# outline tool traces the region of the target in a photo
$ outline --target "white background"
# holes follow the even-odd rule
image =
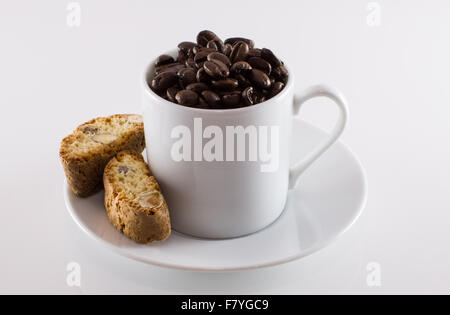
[[[450,293],[450,37],[449,1],[418,1],[380,0],[381,24],[375,28],[367,23],[369,1],[359,0],[323,1],[196,1],[77,1],[81,6],[81,27],[69,27],[66,22],[68,1],[5,1],[0,2],[0,104],[1,108],[0,227],[0,293],[226,293],[289,293]],[[355,226],[336,242],[319,252],[299,261],[268,269],[231,273],[206,273],[175,271],[146,265],[126,259],[103,248],[83,234],[67,214],[62,193],[64,176],[58,157],[59,141],[79,124],[93,117],[125,112],[138,112],[140,108],[139,79],[146,62],[184,40],[194,40],[197,32],[209,28],[224,38],[239,35],[255,39],[258,47],[271,47],[296,73],[298,91],[318,82],[337,86],[347,96],[351,113],[350,122],[342,140],[359,156],[368,173],[369,195],[367,207]],[[303,118],[329,130],[336,114],[328,101],[313,100],[302,111]],[[72,261],[79,262],[82,272],[80,289],[66,285],[66,265]],[[381,265],[381,287],[371,287],[366,284],[367,266],[372,261]]]

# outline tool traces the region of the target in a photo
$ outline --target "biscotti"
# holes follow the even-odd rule
[[[169,213],[167,205],[161,192],[158,184],[150,171],[141,154],[131,151],[124,151],[117,154],[107,165],[104,172],[105,202],[106,211],[109,219],[114,226],[125,235],[138,243],[144,244],[155,241],[161,241],[167,238],[170,234],[171,230]]]
[[[82,197],[87,197],[104,188],[102,182],[104,168],[111,158],[119,152],[125,150],[132,150],[141,153],[145,147],[144,131],[142,119],[140,115],[119,114],[113,116],[97,118],[89,121],[77,127],[73,133],[62,140],[60,150],[60,156],[69,186],[76,195]]]

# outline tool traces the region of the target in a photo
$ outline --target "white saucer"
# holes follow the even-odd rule
[[[109,221],[106,215],[103,203],[103,191],[86,199],[76,197],[65,184],[64,190],[66,205],[72,217],[85,233],[102,244],[127,257],[147,263],[166,267],[189,270],[213,271],[244,270],[276,265],[298,259],[310,254],[328,245],[351,226],[361,213],[365,205],[367,193],[367,184],[363,168],[353,153],[344,145],[338,142],[309,168],[302,176],[297,189],[290,191],[286,207],[282,215],[270,226],[254,234],[238,238],[223,240],[210,240],[196,238],[173,231],[172,235],[164,242],[147,245],[139,245],[130,240],[116,230]],[[292,147],[292,160],[296,160],[307,153],[318,143],[327,136],[324,132],[300,120],[296,120],[294,124],[295,142]]]

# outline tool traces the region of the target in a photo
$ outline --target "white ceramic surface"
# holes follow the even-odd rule
[[[102,244],[129,258],[156,265],[189,270],[220,271],[251,269],[280,264],[306,256],[324,247],[349,228],[363,211],[367,195],[367,185],[363,168],[352,152],[343,143],[337,142],[303,174],[297,188],[289,192],[287,203],[282,215],[273,223],[261,231],[244,237],[222,240],[201,239],[174,232],[165,242],[146,245],[140,245],[133,242],[117,231],[109,222],[103,206],[103,191],[87,199],[75,197],[65,186],[65,199],[67,207],[72,217],[82,230]],[[293,129],[293,138],[302,142],[304,146],[293,146],[292,156],[293,160],[303,157],[319,142],[328,138],[324,132],[300,120],[294,120]]]
[[[172,226],[180,232],[199,237],[216,238],[238,237],[255,232],[267,226],[278,218],[285,206],[288,189],[294,187],[300,175],[340,137],[347,122],[348,112],[345,98],[338,90],[322,85],[314,86],[294,96],[295,78],[293,71],[289,69],[289,79],[284,89],[276,96],[262,103],[252,106],[234,109],[216,110],[207,110],[182,106],[166,101],[151,90],[149,84],[154,76],[154,60],[146,70],[142,79],[142,99],[146,142],[148,147],[147,156],[152,172],[158,180],[171,210]],[[328,138],[318,143],[301,160],[294,159],[295,164],[290,168],[290,157],[292,126],[292,117],[298,113],[301,105],[313,97],[329,97],[337,106],[339,110],[338,122]],[[178,160],[173,157],[174,144],[180,141],[181,133],[174,132],[181,126],[189,136],[187,141],[190,145],[188,160]],[[221,149],[222,155],[219,159],[211,161],[205,160],[203,146],[212,139],[221,138],[215,150]],[[228,128],[254,128],[253,137],[242,135],[244,145],[239,146],[238,136],[229,135]],[[250,161],[246,152],[253,150],[258,158],[254,161]],[[261,156],[261,151],[271,153],[271,158],[266,161]],[[304,146],[304,139],[296,139],[293,146]],[[245,162],[237,160],[239,148],[243,153]],[[262,128],[266,128],[267,140],[262,142]],[[216,128],[209,135],[205,128]],[[234,152],[229,160],[229,151]],[[271,150],[261,149],[266,146]]]

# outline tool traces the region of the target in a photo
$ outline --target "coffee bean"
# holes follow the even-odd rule
[[[225,95],[236,94],[241,94],[242,92],[242,90],[236,89],[232,90],[228,90],[230,91],[224,90],[219,90],[216,92],[221,98]]]
[[[252,66],[248,63],[244,61],[238,61],[233,64],[231,68],[231,72],[235,74],[245,73],[251,70],[252,68]]]
[[[232,37],[234,38],[230,38],[226,39],[224,43],[227,44],[231,44],[233,47],[235,43],[241,41],[246,43],[249,47],[249,48],[253,48],[254,47],[254,43],[253,40],[245,38],[239,37]]]
[[[166,55],[161,55],[156,59],[155,66],[157,67],[168,64],[175,62],[174,58],[172,56]]]
[[[161,55],[156,60],[153,80],[149,84],[152,89],[163,98],[182,105],[205,109],[228,109],[257,104],[269,99],[280,93],[284,88],[288,80],[288,72],[282,61],[277,58],[272,51],[266,48],[260,49],[254,47],[254,42],[250,39],[239,37],[228,38],[224,43],[213,31],[205,30],[198,33],[196,42],[185,41],[178,44],[178,54],[176,58],[169,55]]]
[[[184,52],[184,53],[188,55],[191,50],[198,44],[191,42],[189,42],[185,41],[178,44],[178,46],[179,50]]]
[[[249,49],[249,45],[242,41],[237,41],[239,42],[235,43],[232,49],[232,51],[230,55],[230,59],[232,63],[234,63],[238,61],[244,61],[247,57],[247,56]]]
[[[213,32],[208,30],[203,30],[205,31],[201,31],[197,36],[197,44],[201,46],[206,47],[209,41],[216,39],[218,39],[218,36],[214,33]]]
[[[271,86],[273,86],[273,85],[276,81],[274,77],[270,75],[269,74],[269,78],[271,82]]]
[[[270,63],[260,57],[252,57],[248,59],[248,62],[251,66],[253,68],[259,69],[266,73],[268,76],[271,72],[272,68]]]
[[[210,109],[210,107],[208,103],[206,102],[204,98],[199,96],[198,100],[198,104],[194,107],[198,108],[205,109]]]
[[[178,79],[178,76],[173,72],[165,72],[158,74],[151,82],[151,88],[157,92],[159,93],[164,91],[168,88],[176,84]]]
[[[226,55],[228,57],[230,56],[232,49],[232,45],[230,44],[225,44],[223,48],[222,53]]]
[[[209,41],[206,47],[212,49],[213,49],[219,52],[222,52],[224,46],[223,42],[219,39],[218,38]]]
[[[225,78],[229,75],[229,71],[227,66],[222,62],[218,60],[213,59],[213,61],[206,61],[203,66],[203,67],[208,75],[216,79]]]
[[[254,49],[249,49],[248,56],[249,58],[254,57],[261,57],[261,49],[257,49],[253,48]]]
[[[266,98],[264,90],[254,89],[254,104],[257,104],[265,101],[266,99]]]
[[[193,91],[189,90],[181,90],[176,94],[175,98],[178,103],[182,105],[189,106],[193,106],[197,104],[198,102],[198,94]]]
[[[247,87],[242,93],[242,97],[244,101],[245,105],[249,106],[255,104],[255,98],[254,89],[251,85],[250,87]]]
[[[209,48],[214,49],[216,51],[220,50],[219,49],[215,41],[214,40],[210,40],[207,44],[206,47]]]
[[[176,74],[180,69],[185,68],[185,65],[178,63],[170,63],[172,64],[163,65],[155,68],[155,72],[157,75],[162,73],[165,72],[172,72]]]
[[[211,77],[208,75],[203,67],[202,67],[198,69],[196,76],[197,82],[205,83],[209,83],[211,81]]]
[[[274,55],[272,51],[266,48],[263,48],[261,51],[261,57],[267,61],[271,64],[273,68],[279,67],[281,64],[280,60]]]
[[[252,69],[249,74],[248,76],[249,80],[253,83],[258,87],[263,89],[267,89],[271,87],[271,82],[267,74],[262,71],[258,69]]]
[[[201,94],[204,99],[208,104],[211,108],[216,109],[220,108],[221,104],[221,98],[214,92],[210,90],[204,90]]]
[[[187,54],[180,50],[179,52],[178,50],[178,55],[176,61],[178,63],[184,64],[188,57]]]
[[[196,72],[194,69],[190,68],[183,68],[178,71],[177,74],[179,78],[179,82],[182,88],[186,88],[189,84],[197,82],[196,81]]]
[[[172,86],[173,87],[169,87],[166,91],[167,100],[171,101],[172,102],[176,102],[175,95],[180,91],[177,88]]]
[[[223,96],[222,97],[222,102],[225,107],[232,108],[236,107],[240,104],[241,100],[241,93],[235,93],[233,94],[227,94]]]
[[[272,97],[278,94],[284,87],[284,83],[280,82],[275,82],[273,85],[271,90],[269,96]]]
[[[191,68],[196,69],[197,67],[197,66],[193,58],[192,57],[188,57],[188,58],[185,62],[185,66]]]
[[[231,65],[231,63],[228,57],[222,53],[218,52],[213,52],[209,54],[208,53],[207,60],[209,61],[218,60],[225,64],[228,67],[232,66]]]
[[[252,85],[251,84],[251,83],[245,76],[241,74],[238,74],[234,76],[238,81],[239,88],[240,87],[245,88]]]
[[[220,90],[225,90],[230,91],[238,87],[238,82],[236,79],[230,78],[225,78],[227,79],[217,80],[211,82],[213,86]]]
[[[195,92],[199,94],[205,90],[209,89],[208,85],[204,84],[206,83],[197,82],[196,83],[192,83],[187,86],[186,85],[186,90],[194,91]]]
[[[274,68],[273,73],[276,79],[286,84],[287,83],[288,75],[288,71],[283,64],[279,66],[280,67]]]
[[[203,47],[199,46],[195,46],[192,50],[193,54],[195,55],[200,52],[202,51],[215,52],[216,50],[212,48]]]
[[[196,53],[194,57],[195,64],[196,62],[197,67],[200,67],[207,59],[207,55],[208,57],[209,53],[214,52],[214,50],[207,49],[203,49]]]

